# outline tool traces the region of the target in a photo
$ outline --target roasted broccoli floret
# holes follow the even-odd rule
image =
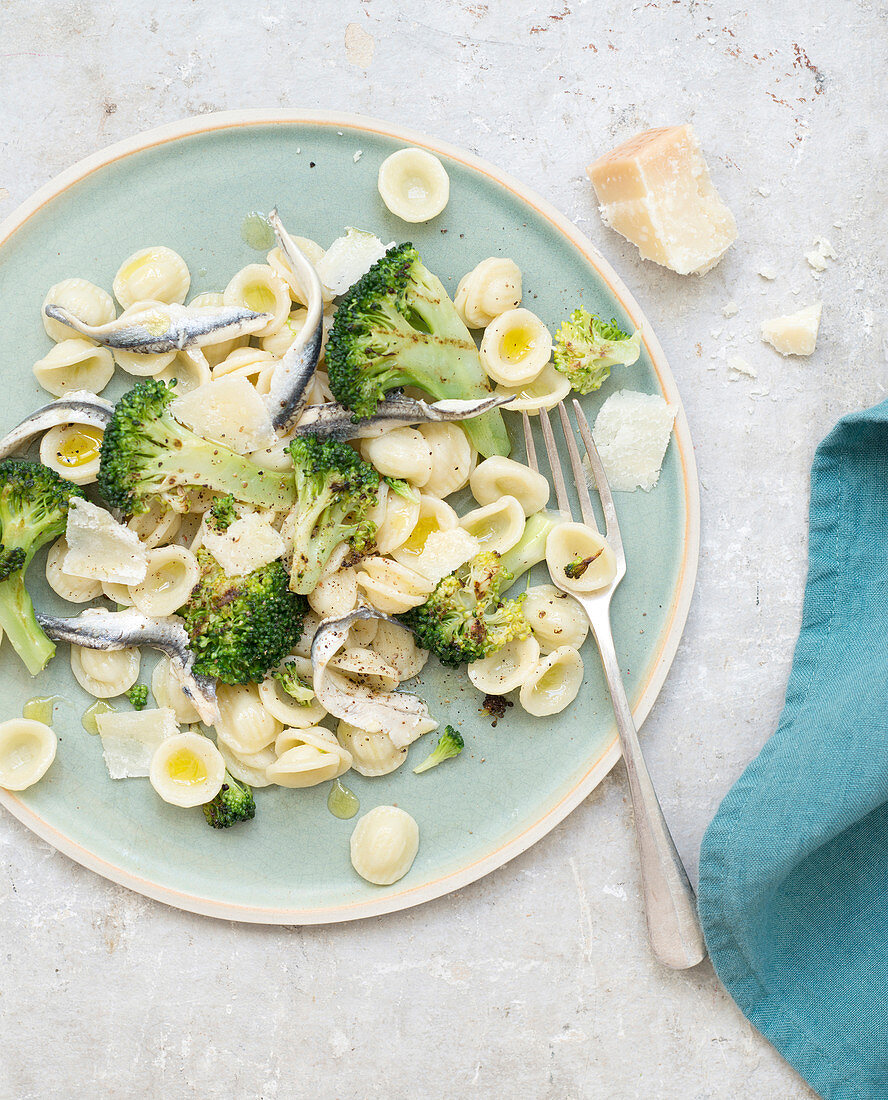
[[[231,493],[216,499],[208,510],[207,517],[207,522],[216,532],[225,532],[231,524],[237,520],[238,516],[235,506],[235,498]]]
[[[0,626],[31,675],[37,675],[55,653],[55,647],[37,622],[32,602],[25,584],[26,571],[37,549],[65,533],[69,505],[72,498],[84,496],[82,490],[47,467],[35,462],[7,460],[0,463]]]
[[[126,695],[135,710],[140,711],[146,707],[148,699],[148,687],[143,684],[135,684],[129,690]]]
[[[298,673],[294,662],[284,662],[272,675],[280,683],[283,690],[300,706],[309,706],[315,698],[313,686],[305,681]]]
[[[338,307],[325,352],[330,385],[337,400],[354,411],[356,418],[371,417],[388,392],[404,386],[416,386],[436,400],[485,398],[491,392],[475,343],[439,279],[425,268],[412,244],[406,243],[392,247],[343,297]],[[500,411],[496,409],[462,423],[465,431],[482,456],[509,455],[509,440]]]
[[[603,550],[599,550],[594,554],[584,558],[577,558],[567,563],[564,567],[564,573],[567,578],[572,579],[577,579],[582,577],[588,568],[601,554]]]
[[[296,503],[286,520],[282,533],[292,542],[291,587],[296,593],[308,594],[315,588],[334,549],[344,541],[360,555],[371,546],[376,530],[375,524],[366,517],[378,500],[380,476],[373,466],[362,460],[353,448],[344,443],[308,436],[293,441],[289,447],[295,469]]]
[[[584,395],[597,390],[609,376],[611,367],[618,364],[630,365],[636,362],[640,354],[640,330],[630,336],[621,330],[615,319],[607,322],[581,308],[573,311],[569,320],[562,323],[556,335],[554,351],[554,366],[568,377],[573,388]]]
[[[513,638],[524,638],[531,632],[522,610],[523,594],[517,598],[505,600],[501,597],[512,582],[512,576],[503,568],[499,553],[483,550],[469,562],[440,581],[425,603],[405,613],[401,618],[415,633],[419,644],[436,655],[442,663],[451,667],[480,659],[496,651]]]
[[[419,774],[436,766],[445,760],[459,755],[464,747],[464,740],[461,734],[451,725],[447,725],[434,750],[420,765],[413,769],[415,774]]]
[[[239,782],[226,772],[225,780],[218,794],[209,802],[203,805],[204,814],[209,825],[218,829],[231,827],[239,822],[254,819],[256,811],[255,800],[251,789],[248,785]]]
[[[289,591],[287,570],[280,561],[271,562],[244,576],[229,577],[211,554],[204,547],[196,553],[201,570],[200,578],[188,601],[178,612],[185,625],[195,657],[193,671],[232,684],[258,682],[288,654],[299,639],[307,606],[304,598]]]
[[[118,401],[103,438],[98,481],[99,489],[107,503],[128,516],[147,511],[155,499],[180,487],[203,487],[230,494],[237,500],[280,511],[291,507],[294,497],[292,474],[265,469],[222,445],[205,439],[181,425],[171,415],[169,407],[175,395],[162,381],[150,379],[138,384]]]

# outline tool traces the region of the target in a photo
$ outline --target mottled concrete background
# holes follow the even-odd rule
[[[694,873],[701,834],[723,794],[775,727],[798,623],[805,570],[807,474],[814,446],[838,416],[885,396],[885,74],[888,10],[883,0],[722,3],[703,0],[413,0],[323,0],[316,4],[79,0],[0,0],[0,217],[73,161],[117,139],[184,115],[253,105],[353,110],[399,121],[475,150],[539,190],[581,226],[621,272],[660,335],[686,403],[702,478],[703,544],[700,578],[683,645],[643,736],[678,846]],[[404,914],[324,930],[241,927],[179,913],[110,884],[59,855],[4,814],[0,824],[0,1095],[18,1100],[80,1097],[447,1098],[796,1100],[813,1094],[744,1021],[706,964],[693,974],[668,974],[652,962],[645,940],[624,775],[619,766],[593,797],[532,851],[460,893]],[[588,159],[641,128],[693,120],[721,192],[737,216],[741,239],[717,269],[702,279],[680,278],[639,260],[634,249],[601,226],[582,168]],[[756,338],[760,320],[823,298],[824,318],[816,356],[784,361]],[[839,253],[818,278],[803,254],[824,233]],[[732,377],[725,360],[742,354],[758,377]],[[740,310],[726,320],[721,309],[731,300]]]

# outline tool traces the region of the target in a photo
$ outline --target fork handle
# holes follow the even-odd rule
[[[613,705],[632,801],[644,896],[646,920],[652,949],[660,962],[674,969],[686,969],[699,963],[707,954],[698,916],[694,893],[664,817],[640,747],[637,733],[621,676],[609,621],[592,624]]]

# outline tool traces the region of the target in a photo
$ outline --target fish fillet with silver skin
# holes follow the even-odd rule
[[[113,611],[96,608],[86,610],[74,617],[54,617],[37,612],[37,621],[50,639],[97,650],[112,651],[144,646],[159,650],[168,656],[187,696],[193,704],[203,722],[213,726],[219,715],[216,697],[215,680],[192,672],[195,656],[188,645],[188,634],[180,621],[172,617],[153,619],[133,609]]]
[[[43,309],[47,316],[69,326],[76,332],[103,346],[137,354],[154,354],[199,347],[254,333],[271,321],[271,314],[256,312],[241,306],[220,306],[192,307],[175,304],[155,303],[100,326],[87,325],[65,308],[49,303]]]

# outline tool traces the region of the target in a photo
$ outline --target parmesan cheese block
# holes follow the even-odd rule
[[[215,558],[229,577],[244,575],[281,557],[286,549],[285,539],[258,513],[250,513],[233,522],[224,532],[218,532],[206,525],[202,537],[203,545]]]
[[[385,254],[387,247],[376,237],[368,232],[349,227],[345,235],[336,239],[315,266],[318,275],[323,284],[335,295],[341,295],[361,277]]]
[[[481,549],[480,541],[461,527],[431,532],[426,539],[420,554],[410,563],[410,567],[435,585],[442,579],[467,562]]]
[[[255,388],[245,377],[232,374],[218,378],[177,397],[171,402],[170,410],[175,419],[204,438],[223,444],[237,453],[242,455],[267,448],[277,441],[266,404]]]
[[[818,302],[793,314],[781,316],[762,323],[761,337],[783,355],[797,355],[804,356],[811,355],[815,349],[822,309],[822,303]]]
[[[735,220],[713,186],[698,140],[691,126],[685,125],[651,130],[638,134],[588,166],[587,173],[594,187],[605,223],[634,243],[642,256],[681,274],[703,274],[714,266],[738,235]]]
[[[159,743],[180,732],[173,708],[165,708],[147,709],[137,712],[122,712],[112,711],[96,715],[96,722],[103,746],[103,755],[111,779],[121,779],[148,776],[153,755]]]
[[[656,485],[673,426],[675,411],[658,395],[622,390],[610,396],[601,408],[595,421],[593,436],[612,491],[628,492],[640,488],[648,491]]]
[[[64,563],[65,572],[69,575],[108,583],[137,584],[144,580],[147,572],[147,551],[134,531],[116,521],[107,511],[84,499],[76,498],[70,504],[67,518],[66,537],[68,548]]]

